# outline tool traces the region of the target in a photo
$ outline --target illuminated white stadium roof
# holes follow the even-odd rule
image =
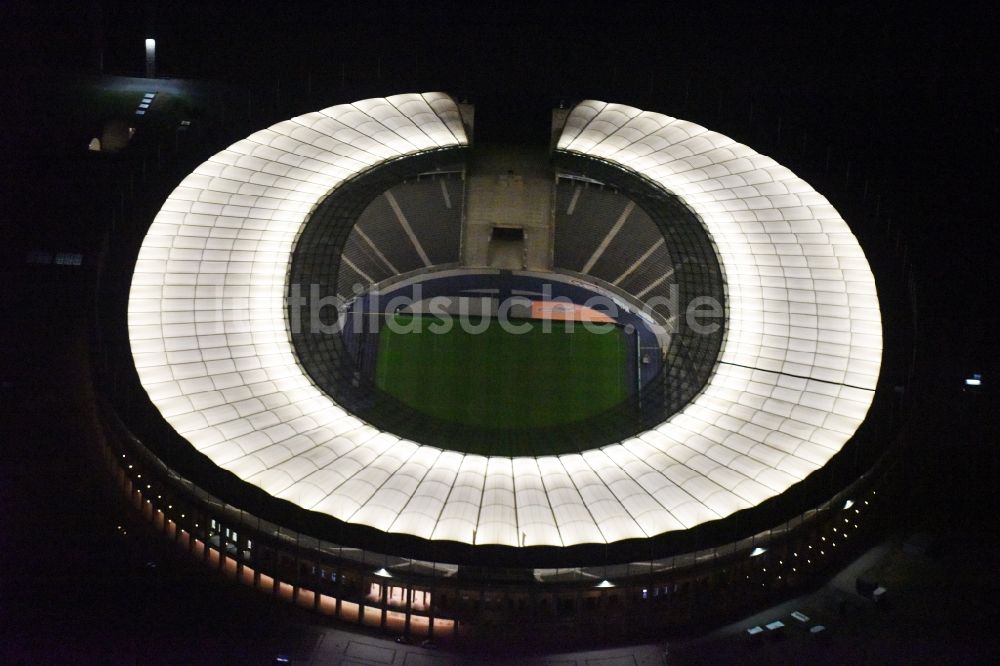
[[[297,117],[251,135],[200,165],[167,199],[144,240],[134,274],[128,307],[130,341],[140,381],[171,427],[214,462],[277,497],[348,522],[429,539],[514,546],[602,543],[684,529],[751,507],[782,492],[828,461],[855,432],[871,405],[881,359],[881,323],[873,278],[859,245],[835,209],[809,185],[768,157],[698,125],[629,107],[587,100],[571,113],[557,148],[594,157],[640,174],[680,197],[699,215],[717,246],[727,282],[727,335],[716,372],[694,402],[656,428],[627,441],[578,454],[531,458],[488,458],[419,445],[378,430],[346,412],[312,384],[293,356],[283,296],[294,241],[317,203],[344,180],[390,159],[468,143],[455,103],[446,95],[433,93],[366,100]]]

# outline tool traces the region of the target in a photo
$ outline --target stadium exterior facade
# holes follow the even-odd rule
[[[658,410],[612,421],[614,427],[578,451],[538,457],[474,455],[442,447],[417,427],[399,437],[376,410],[361,416],[319,386],[305,356],[337,360],[337,350],[293,338],[287,301],[289,284],[320,280],[336,292],[358,222],[375,198],[406,179],[460,174],[472,135],[456,102],[441,93],[366,100],[294,118],[252,135],[204,162],[173,191],[154,218],[134,264],[128,298],[128,350],[118,350],[135,375],[110,390],[104,409],[108,464],[135,507],[180,547],[244,584],[340,620],[412,635],[485,639],[498,626],[519,625],[524,632],[551,637],[629,638],[696,621],[724,618],[814,580],[859,538],[888,467],[889,436],[876,422],[891,399],[880,383],[882,325],[874,278],[856,238],[826,199],[774,160],[699,125],[624,106],[587,100],[558,119],[551,161],[570,182],[595,182],[642,209],[663,238],[632,253],[663,274],[648,284],[676,284],[687,301],[708,294],[724,304],[725,318],[714,336],[698,336],[674,321],[666,357]],[[355,257],[349,264],[372,285],[380,280]],[[654,258],[662,246],[674,253],[665,264]],[[446,266],[424,255],[422,271]],[[129,410],[120,410],[121,393],[129,393]],[[636,270],[625,263],[607,275]]]

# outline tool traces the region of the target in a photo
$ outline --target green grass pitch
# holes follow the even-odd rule
[[[401,327],[421,326],[420,332],[399,333],[384,325],[380,330],[375,379],[379,388],[428,415],[456,423],[492,429],[513,429],[551,426],[581,420],[616,406],[627,397],[625,366],[627,361],[626,336],[616,327],[604,333],[589,332],[579,322],[568,332],[562,322],[553,321],[549,332],[544,331],[541,321],[515,322],[531,326],[529,332],[517,335],[504,331],[495,320],[479,335],[463,331],[456,320],[450,332],[433,334],[427,327],[437,320],[430,316],[417,323],[413,315],[395,314],[395,324]]]

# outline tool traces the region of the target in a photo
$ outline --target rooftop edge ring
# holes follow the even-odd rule
[[[456,103],[444,93],[424,93],[365,100],[293,118],[249,136],[201,164],[168,197],[144,238],[132,279],[128,308],[129,341],[140,381],[158,411],[179,435],[220,467],[276,497],[345,522],[430,540],[511,546],[566,546],[649,537],[719,519],[780,494],[828,462],[853,435],[871,407],[881,363],[882,329],[874,278],[855,236],[827,200],[789,170],[729,138],[689,122],[625,106],[587,100],[571,111],[556,150],[598,159],[642,177],[680,198],[700,217],[715,244],[726,279],[727,329],[714,375],[691,403],[656,427],[624,441],[577,454],[540,457],[481,457],[414,443],[375,428],[340,407],[310,381],[292,352],[285,302],[289,264],[295,242],[310,213],[331,191],[367,170],[392,160],[469,145]]]

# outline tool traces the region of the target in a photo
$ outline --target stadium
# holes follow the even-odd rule
[[[93,0],[83,3],[6,2],[4,176],[0,350],[0,513],[3,517],[0,663],[581,664],[991,663],[997,653],[1000,438],[993,380],[1000,355],[988,284],[997,267],[998,98],[990,73],[1000,67],[991,18],[977,6],[901,7],[896,3],[673,4],[624,9],[603,4],[275,3]]]
[[[240,584],[339,622],[411,637],[482,646],[501,640],[618,642],[738,616],[822,580],[874,526],[868,515],[893,470],[892,385],[905,369],[896,337],[884,335],[879,291],[864,250],[827,198],[772,158],[698,124],[629,106],[590,100],[553,109],[550,145],[475,143],[475,106],[438,92],[360,100],[308,113],[255,132],[202,162],[163,201],[128,259],[102,277],[106,358],[115,380],[102,382],[106,462],[134,508],[182,550]]]

